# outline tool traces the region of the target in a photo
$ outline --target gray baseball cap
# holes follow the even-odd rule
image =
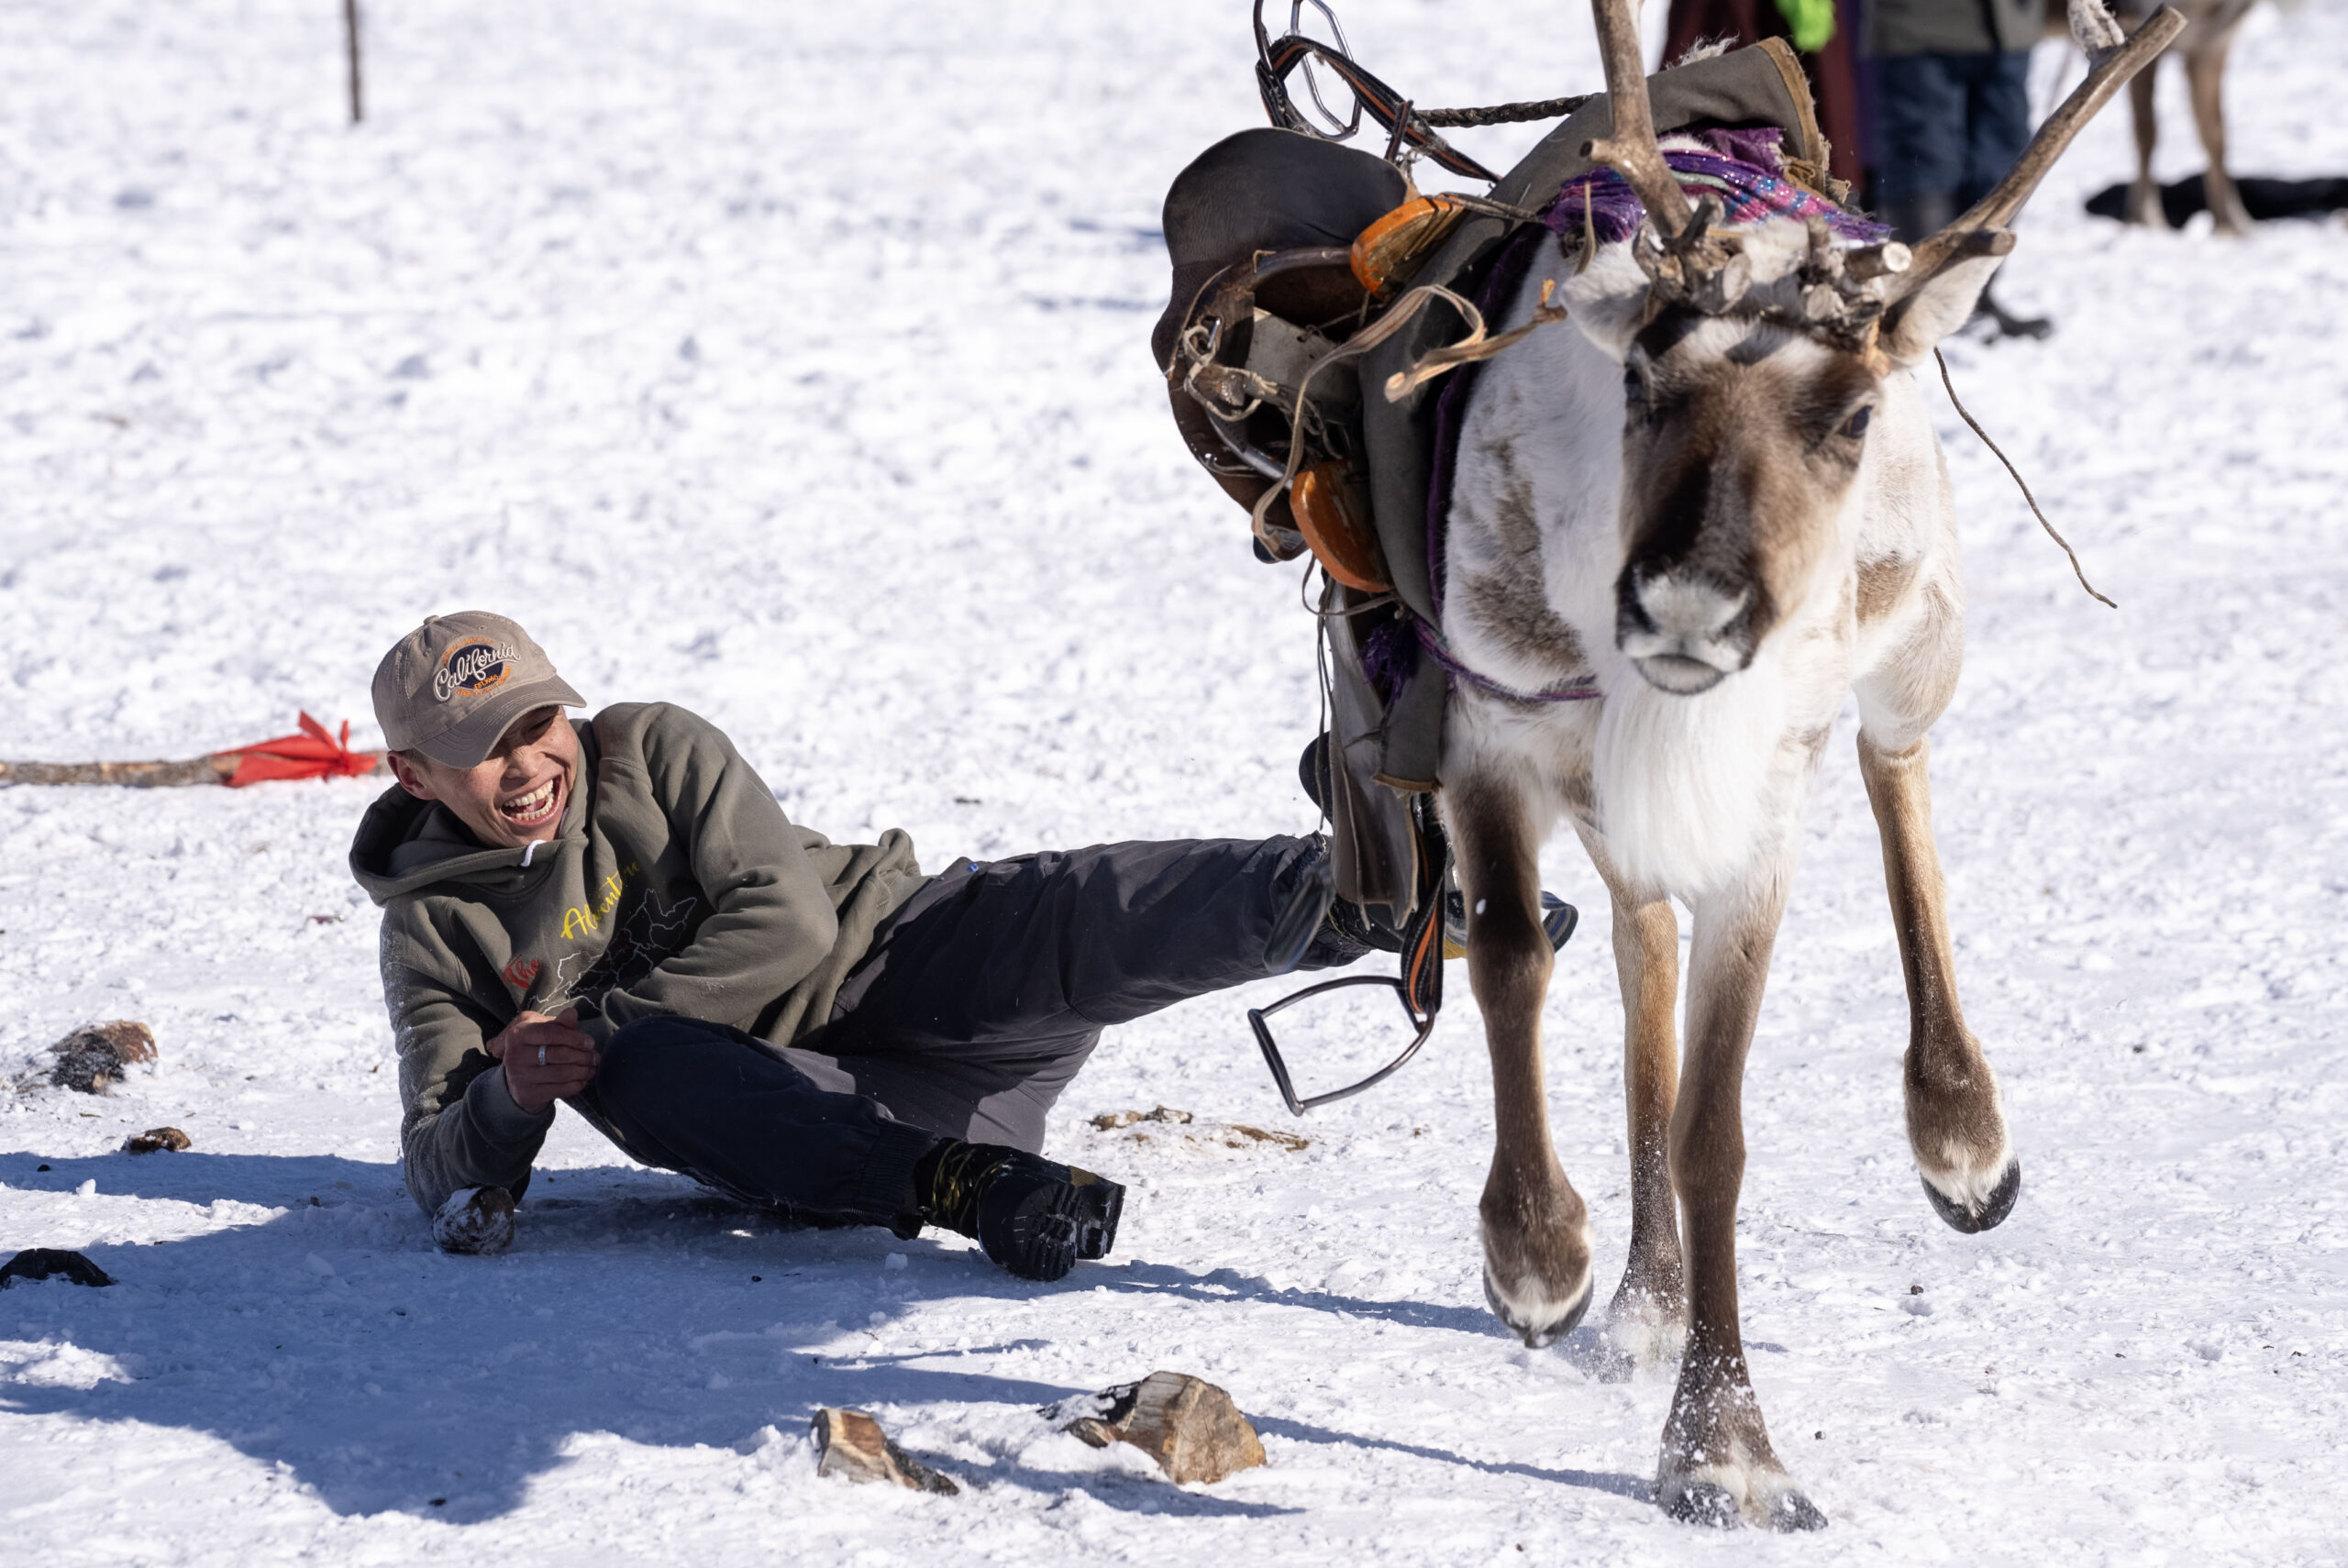
[[[452,767],[470,768],[486,759],[508,726],[524,714],[548,705],[584,707],[584,701],[557,673],[548,657],[515,621],[493,613],[475,611],[427,618],[383,656],[372,681],[372,706],[390,748],[417,751]]]

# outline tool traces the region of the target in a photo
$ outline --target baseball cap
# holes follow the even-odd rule
[[[468,769],[486,759],[507,727],[524,713],[552,704],[582,708],[585,702],[557,673],[548,657],[515,622],[494,613],[474,611],[427,618],[383,656],[372,681],[372,700],[377,719],[392,749],[418,751],[448,766]]]

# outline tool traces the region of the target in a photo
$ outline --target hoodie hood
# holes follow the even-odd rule
[[[587,806],[594,775],[595,742],[592,723],[571,721],[581,735],[581,757],[565,813],[555,841],[536,845],[529,868],[524,867],[525,849],[485,847],[446,806],[413,797],[396,783],[377,799],[363,816],[348,857],[354,878],[380,908],[396,899],[437,885],[464,886],[493,897],[518,892],[550,863],[558,845],[584,837]]]

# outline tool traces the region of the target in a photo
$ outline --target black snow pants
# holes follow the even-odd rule
[[[1047,1113],[1098,1043],[1102,1031],[1180,1000],[1265,977],[1264,949],[1276,911],[1312,839],[1126,843],[983,863],[963,860],[921,887],[880,929],[868,954],[846,979],[828,1021],[782,1048],[725,1026],[674,1015],[634,1021],[611,1039],[583,1108],[637,1160],[685,1174],[742,1200],[803,1214],[891,1222],[916,1209],[912,1173],[941,1136],[1040,1151]],[[1363,950],[1325,931],[1302,966],[1349,961]]]

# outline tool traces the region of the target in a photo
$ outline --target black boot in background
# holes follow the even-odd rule
[[[1976,304],[1974,313],[1967,325],[1971,326],[1986,320],[1994,324],[1996,337],[2042,339],[2051,335],[2054,329],[2052,319],[2042,316],[2021,316],[2010,312],[1995,299],[1991,288],[1986,285]]]
[[[1953,192],[1934,191],[1917,193],[1886,203],[1879,216],[1893,229],[1893,238],[1913,247],[1949,226],[1958,214]]]
[[[1912,246],[1948,226],[1958,215],[1954,193],[1928,191],[1886,204],[1882,215],[1894,230],[1894,238]],[[1994,297],[1991,287],[1984,286],[1966,328],[1987,322],[1992,326],[1995,337],[2041,339],[2052,334],[2054,325],[2049,318],[2021,316],[2005,309]]]

